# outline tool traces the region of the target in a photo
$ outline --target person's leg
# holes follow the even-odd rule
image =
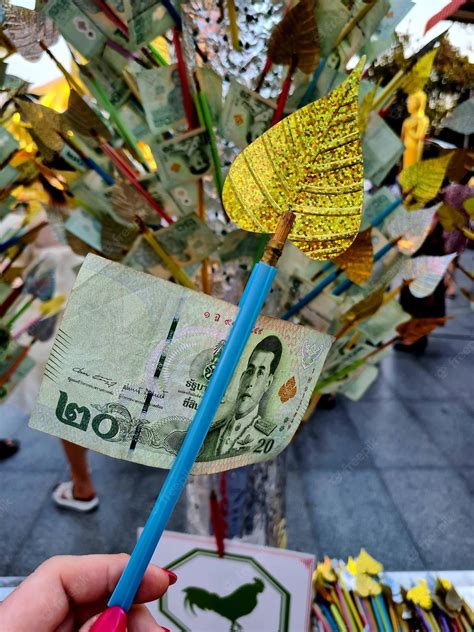
[[[75,499],[80,500],[90,500],[96,496],[96,492],[90,475],[87,460],[87,449],[64,440],[62,440],[63,446],[70,468],[73,485],[73,494]]]

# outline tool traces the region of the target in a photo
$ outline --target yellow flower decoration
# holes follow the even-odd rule
[[[407,599],[411,601],[415,604],[426,610],[432,609],[432,601],[430,592],[425,579],[421,579],[419,585],[412,588],[407,592]]]

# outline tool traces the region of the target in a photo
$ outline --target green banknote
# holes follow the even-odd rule
[[[363,334],[364,338],[374,345],[378,344],[385,340],[389,339],[396,335],[396,327],[401,324],[411,319],[410,314],[406,313],[396,299],[392,299],[380,307],[373,316],[360,324],[357,329]]]
[[[167,228],[158,230],[154,234],[155,238],[176,263],[182,267],[189,266],[200,262],[208,257],[216,250],[220,243],[219,239],[215,234],[194,212],[177,221]],[[153,272],[156,266],[165,267],[161,259],[144,239],[140,238],[136,242],[128,254],[121,262],[137,270]],[[157,276],[163,277],[161,273]]]
[[[372,112],[369,119],[362,142],[364,165],[364,176],[377,186],[380,185],[391,169],[397,164],[403,153],[404,146],[400,139],[391,129],[380,116]]]
[[[212,165],[208,141],[204,128],[199,128],[190,132],[176,136],[171,140],[158,144],[152,144],[152,151],[159,168],[158,172],[166,188],[169,189],[179,184],[199,179],[211,171]]]
[[[396,196],[386,187],[382,187],[373,194],[366,194],[364,197],[364,205],[360,231],[362,231],[370,227],[377,216],[396,200]],[[394,216],[397,211],[395,209],[390,217],[390,218]]]
[[[19,148],[19,144],[14,138],[4,127],[0,127],[0,164],[2,164],[8,159],[11,154]]]
[[[13,371],[6,382],[0,385],[0,402],[6,398],[18,384],[32,369],[35,365],[35,362],[28,354]],[[0,375],[2,376],[11,370],[25,348],[14,341],[10,343],[6,356],[0,360]]]
[[[77,209],[71,213],[71,214],[64,224],[64,228],[91,247],[98,251],[102,251],[101,240],[101,223],[98,219],[82,209]]]
[[[225,101],[220,123],[221,132],[225,139],[230,141],[240,148],[244,148],[258,137],[270,127],[274,114],[274,104],[234,80],[231,80],[230,88]]]
[[[42,10],[47,16],[53,20],[56,26],[64,37],[66,41],[73,45],[83,56],[89,59],[100,54],[106,43],[106,36],[98,27],[75,3],[70,0],[49,0]]]
[[[18,200],[12,195],[8,194],[4,199],[0,201],[0,219],[2,219],[8,215],[14,207]]]
[[[102,58],[95,58],[87,64],[87,70],[91,72],[95,80],[102,88],[113,105],[119,107],[127,100],[130,95],[130,90],[126,83],[112,67]],[[97,99],[96,91],[94,85],[90,80],[87,74],[80,69],[80,75],[81,79],[87,86],[91,92]]]
[[[126,20],[128,27],[130,43],[133,47],[137,48],[142,45],[150,42],[158,36],[164,33],[175,25],[172,17],[168,12],[163,4],[154,0],[124,0]]]
[[[236,306],[136,271],[93,255],[88,255],[79,273],[48,361],[38,399],[30,421],[30,426],[114,457],[163,468],[171,466],[201,399],[238,311]],[[283,321],[260,317],[257,322],[222,401],[193,469],[193,473],[212,473],[273,458],[287,445],[297,428],[314,388],[332,341],[330,336]]]
[[[107,36],[119,40],[122,45],[126,44],[127,40],[125,39],[120,31],[110,19],[106,13],[94,1],[86,0],[73,0],[70,4],[75,4],[95,25],[99,30]],[[122,20],[124,20],[125,16],[123,4],[123,0],[112,0],[113,1],[108,0],[108,4],[116,15]]]
[[[10,165],[6,165],[3,169],[0,170],[0,189],[5,188],[10,185],[16,180],[19,175],[19,171]]]
[[[155,135],[173,128],[186,124],[180,80],[177,63],[159,68],[143,69],[136,73],[137,83],[149,127]]]
[[[222,111],[223,104],[222,97],[222,79],[211,67],[201,67],[199,70],[199,76],[202,83],[202,88],[206,97],[212,121],[216,125],[218,125]]]
[[[168,227],[155,232],[155,238],[163,247],[166,251],[179,265],[184,266],[197,263],[208,257],[216,250],[220,243],[219,237],[194,213],[191,213]]]

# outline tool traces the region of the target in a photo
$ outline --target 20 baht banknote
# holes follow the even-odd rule
[[[131,269],[94,255],[88,255],[80,271],[52,349],[30,426],[114,457],[163,468],[171,466],[201,399],[238,311],[236,306]],[[212,473],[272,458],[286,447],[296,430],[309,401],[332,341],[331,336],[280,320],[261,317],[257,322],[218,410],[194,468],[193,473]]]

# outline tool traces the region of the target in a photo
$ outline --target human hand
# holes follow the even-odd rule
[[[51,558],[39,566],[0,606],[0,632],[24,632],[28,631],[43,632],[89,632],[98,614],[106,609],[106,604],[120,577],[130,556],[123,554],[113,555],[59,556]],[[135,600],[136,604],[140,604],[159,599],[176,580],[175,574],[150,564],[146,572]],[[134,605],[130,610],[127,618],[128,632],[169,632],[166,628],[160,627],[153,619],[146,607],[142,605]]]

